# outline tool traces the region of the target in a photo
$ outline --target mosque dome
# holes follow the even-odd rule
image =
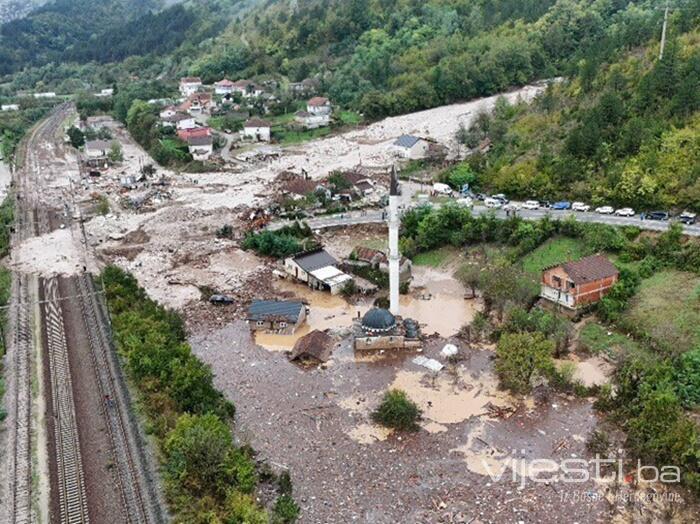
[[[374,334],[386,334],[392,331],[396,326],[396,319],[388,310],[380,308],[373,308],[367,311],[362,319],[362,329],[366,332]]]

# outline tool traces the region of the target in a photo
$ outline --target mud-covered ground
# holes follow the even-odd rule
[[[249,443],[274,465],[290,468],[304,523],[366,522],[381,523],[410,522],[557,522],[607,522],[610,518],[608,503],[602,500],[590,503],[575,502],[575,495],[596,490],[592,482],[572,485],[521,483],[521,476],[511,473],[540,458],[560,459],[585,456],[585,438],[597,421],[590,401],[557,396],[536,405],[532,399],[516,399],[498,390],[492,371],[493,352],[487,348],[462,349],[464,359],[453,369],[446,368],[436,376],[411,361],[418,353],[406,350],[370,355],[355,355],[349,340],[342,340],[328,365],[307,370],[289,362],[285,353],[256,346],[244,322],[235,322],[222,329],[191,337],[196,354],[214,367],[217,385],[237,404],[237,437]],[[412,434],[393,434],[373,424],[369,415],[385,390],[400,386],[425,410],[421,430]],[[439,352],[445,341],[436,337],[427,343],[422,354],[444,361]],[[490,406],[515,409],[507,418],[491,417]],[[497,481],[489,477],[489,470],[504,477]]]

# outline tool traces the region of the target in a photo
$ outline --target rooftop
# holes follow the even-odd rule
[[[252,118],[248,120],[245,123],[244,127],[249,128],[267,128],[271,127],[269,122],[266,121],[258,118]]]
[[[85,150],[93,150],[98,151],[107,150],[111,148],[111,143],[106,141],[100,140],[95,140],[91,141],[87,141],[85,144]]]
[[[298,340],[295,344],[290,355],[290,360],[296,360],[302,358],[311,358],[324,363],[329,357],[332,349],[333,339],[330,335],[322,331],[314,330]]]
[[[337,265],[337,261],[327,252],[322,248],[320,248],[315,250],[302,253],[297,255],[292,258],[296,264],[307,272],[311,272],[324,267]]]
[[[421,140],[421,138],[415,136],[409,135],[401,135],[394,143],[395,146],[401,147],[409,149],[411,148]]]
[[[308,105],[317,107],[322,106],[328,105],[330,103],[328,98],[322,97],[313,97],[308,101]]]
[[[193,136],[188,136],[186,140],[189,146],[208,146],[213,144],[213,137],[209,135],[197,135]]]
[[[592,255],[575,262],[567,262],[560,265],[564,270],[574,284],[580,284],[603,279],[618,275],[619,271],[604,255]]]
[[[304,306],[302,302],[289,300],[285,301],[269,300],[254,300],[248,308],[247,320],[256,320],[285,319],[290,322],[296,322]]]
[[[373,308],[367,311],[362,319],[362,328],[371,332],[388,332],[396,327],[396,320],[393,314],[388,311],[388,310],[380,308]]]
[[[201,83],[201,78],[199,77],[184,77],[179,81],[182,83]]]

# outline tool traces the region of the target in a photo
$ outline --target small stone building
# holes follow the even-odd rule
[[[332,352],[334,341],[332,337],[323,331],[318,330],[314,330],[309,333],[298,340],[294,346],[290,356],[290,361],[298,361],[304,363],[322,363],[328,360]]]
[[[571,310],[575,310],[597,302],[607,294],[619,278],[619,270],[603,255],[593,255],[574,262],[568,262],[547,268],[542,272],[541,289],[540,296],[551,303]]]

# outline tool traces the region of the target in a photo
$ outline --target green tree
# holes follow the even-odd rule
[[[85,143],[85,137],[82,131],[73,126],[68,129],[67,134],[69,138],[70,142],[73,147],[77,149],[82,147]]]
[[[123,161],[123,155],[122,148],[119,142],[113,141],[111,144],[110,149],[108,153],[108,157],[110,161],[115,163]]]
[[[514,333],[502,335],[497,344],[495,369],[502,386],[518,394],[526,394],[531,391],[533,379],[538,376],[547,378],[553,375],[555,367],[552,357],[556,345],[547,339],[540,333]]]

